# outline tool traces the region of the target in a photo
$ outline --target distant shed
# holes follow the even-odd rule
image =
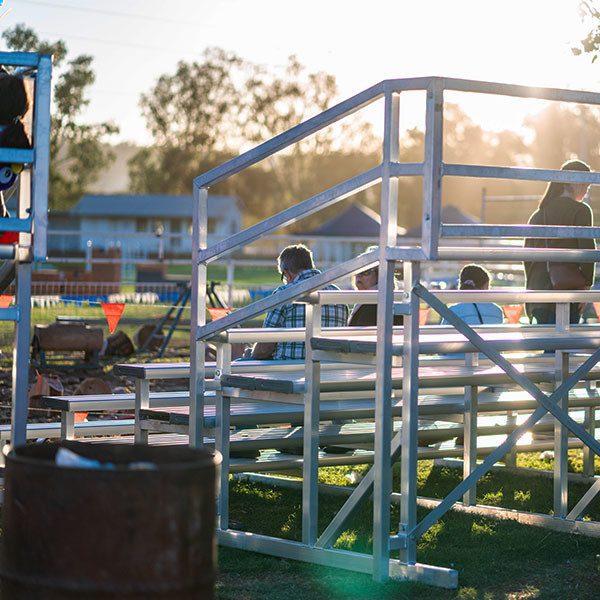
[[[312,238],[323,238],[313,240],[312,246],[316,259],[321,262],[328,263],[338,263],[349,259],[364,251],[367,246],[378,243],[381,221],[379,213],[363,205],[355,203],[322,225],[306,234]],[[404,228],[398,226],[398,236],[402,236],[406,233]]]

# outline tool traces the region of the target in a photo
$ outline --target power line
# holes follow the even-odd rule
[[[186,50],[181,52],[169,51],[161,47],[130,43],[98,38],[95,38],[73,34],[58,33],[45,31],[40,31],[42,35],[50,36],[58,38],[69,38],[96,43],[104,44],[114,46],[120,46],[129,48],[140,49],[146,51],[153,51],[176,56],[189,55],[199,55],[199,52],[195,52],[190,50]]]
[[[128,13],[77,6],[46,2],[41,2],[37,0],[20,0],[21,3],[25,3],[54,8],[106,15],[132,19],[153,21],[163,23],[169,23],[191,27],[206,27],[199,24],[162,17],[158,17],[136,13]]]

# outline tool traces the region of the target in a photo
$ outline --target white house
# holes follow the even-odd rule
[[[100,195],[95,194],[83,196],[70,212],[70,216],[79,221],[79,248],[84,251],[89,241],[96,248],[106,248],[119,245],[125,255],[141,257],[162,252],[167,255],[180,254],[190,254],[191,248],[192,196],[166,195],[132,195],[128,194]],[[241,227],[240,202],[235,196],[209,195],[208,216],[209,244],[213,241],[240,231]]]

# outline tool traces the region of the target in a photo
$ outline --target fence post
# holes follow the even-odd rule
[[[92,272],[92,254],[93,244],[92,240],[88,239],[86,243],[85,256],[85,272]]]

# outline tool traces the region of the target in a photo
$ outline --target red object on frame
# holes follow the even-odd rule
[[[10,295],[0,295],[0,308],[8,308],[14,299],[14,296]]]
[[[222,308],[219,307],[215,308],[206,308],[210,316],[212,321],[217,320],[226,316],[234,309],[230,308]]]
[[[4,232],[0,234],[0,245],[9,245],[18,243],[19,239],[19,232]]]

